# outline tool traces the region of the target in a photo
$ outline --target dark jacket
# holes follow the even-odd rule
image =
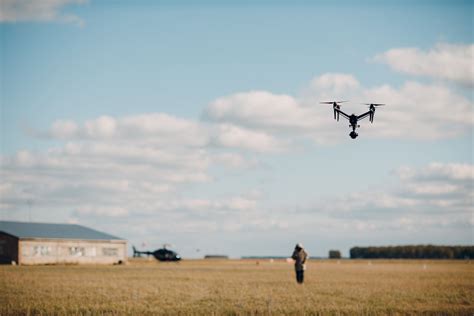
[[[303,271],[306,269],[306,265],[305,264],[308,257],[308,255],[304,249],[302,248],[296,248],[293,253],[292,258],[293,259],[295,260],[295,270],[298,271]]]

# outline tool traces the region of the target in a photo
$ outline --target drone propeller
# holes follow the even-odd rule
[[[339,121],[339,114],[338,109],[340,109],[340,104],[337,103],[343,103],[348,101],[324,101],[319,103],[324,104],[328,104],[333,105],[334,111],[334,119],[337,119],[335,120]]]
[[[381,106],[385,106],[385,104],[372,103],[368,104],[369,103],[363,103],[364,105],[368,105],[369,107],[369,120],[372,124],[373,123],[375,111],[375,107]]]
[[[369,103],[363,103],[364,105],[373,106],[384,106],[387,104],[381,104],[373,103],[367,104]]]
[[[336,103],[340,103],[349,102],[347,101],[323,101],[325,102],[320,102],[320,104],[331,104],[331,105],[335,103],[338,104]]]

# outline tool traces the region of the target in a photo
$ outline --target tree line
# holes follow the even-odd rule
[[[394,259],[398,258],[403,259],[467,259],[474,258],[474,246],[446,246],[424,245],[408,245],[404,246],[394,246],[372,247],[354,247],[350,249],[350,259],[374,259],[381,258]]]

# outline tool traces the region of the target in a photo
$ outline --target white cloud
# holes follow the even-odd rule
[[[104,116],[86,121],[82,126],[72,121],[68,120],[60,120],[55,122],[49,132],[50,137],[61,139],[81,140],[122,140],[160,144],[178,144],[178,146],[204,146],[209,142],[210,132],[206,126],[195,121],[180,118],[162,113],[151,113],[119,118]]]
[[[302,108],[298,102],[294,97],[287,95],[280,95],[265,91],[251,91],[247,92],[238,93],[228,96],[219,98],[211,103],[205,111],[205,116],[209,119],[221,122],[227,122],[249,127],[275,129],[306,129],[311,128],[318,119],[315,114],[311,109]]]
[[[407,189],[417,195],[425,194],[426,195],[434,195],[434,196],[442,194],[448,194],[456,192],[459,189],[456,185],[444,183],[431,183],[429,184],[411,184],[407,186]]]
[[[412,236],[418,232],[422,232],[431,238],[450,238],[448,232],[456,232],[455,236],[461,236],[470,240],[472,232],[472,210],[473,205],[472,172],[474,165],[470,164],[445,163],[432,163],[419,168],[407,167],[399,168],[394,174],[398,180],[395,186],[379,186],[373,189],[320,200],[312,204],[298,208],[290,217],[299,218],[299,229],[311,229],[317,226],[334,236],[344,232],[354,234],[368,234],[372,240],[378,233],[381,238],[390,234],[395,234],[400,241],[408,231]]]
[[[64,7],[71,4],[83,4],[87,2],[87,0],[2,0],[0,3],[0,22],[13,22],[36,21],[46,22],[49,21],[56,21],[66,23],[72,23],[80,26],[84,26],[84,21],[77,16],[60,12]]]
[[[315,90],[323,92],[327,95],[330,100],[329,101],[337,100],[338,101],[343,101],[339,99],[342,95],[347,95],[351,91],[358,89],[360,85],[356,78],[350,74],[336,73],[327,73],[313,79],[310,84],[311,88]]]
[[[436,84],[423,84],[415,82],[407,82],[398,88],[387,85],[382,85],[368,88],[361,86],[353,76],[341,74],[324,74],[314,79],[301,97],[274,94],[270,92],[260,91],[242,92],[219,98],[210,104],[205,111],[205,117],[214,122],[230,124],[265,133],[285,142],[308,137],[318,143],[337,142],[347,137],[344,129],[346,121],[343,117],[339,123],[332,120],[333,114],[332,107],[319,103],[337,96],[332,91],[345,90],[344,97],[349,97],[356,102],[368,102],[387,103],[386,108],[378,108],[373,125],[366,120],[361,122],[361,133],[370,138],[383,138],[429,140],[450,138],[472,132],[473,120],[473,106],[471,101],[442,85]],[[342,110],[349,114],[360,114],[368,110],[366,106],[343,103]]]
[[[383,188],[384,191],[358,192],[339,201],[340,205],[336,209],[352,212],[356,209],[364,211],[375,209],[381,211],[385,209],[393,209],[402,214],[422,213],[428,216],[439,213],[449,216],[454,215],[470,215],[472,208],[472,189],[474,178],[474,165],[470,164],[450,163],[439,163],[435,162],[419,168],[407,167],[401,167],[394,172],[398,178],[399,184],[395,189]]]
[[[50,130],[51,135],[56,138],[61,139],[66,139],[71,138],[76,134],[78,130],[78,126],[77,125],[74,121],[68,120],[59,120],[55,122],[54,122]]]
[[[83,125],[79,125],[75,122],[68,120],[59,120],[54,122],[47,135],[52,138],[63,140],[85,141],[121,143],[126,142],[132,142],[136,144],[142,144],[153,145],[157,147],[186,147],[205,148],[209,146],[216,146],[224,148],[230,148],[247,150],[255,152],[277,152],[286,148],[284,143],[268,133],[230,124],[208,124],[196,121],[179,118],[161,113],[146,114],[119,118],[104,116],[86,121]],[[67,150],[79,150],[78,144],[68,144]],[[45,134],[38,131],[38,135]],[[122,150],[120,147],[115,150]]]
[[[442,163],[434,162],[420,169],[416,169],[407,167],[402,167],[397,170],[397,174],[403,179],[408,180],[425,180],[423,181],[432,180],[444,180],[442,181],[451,180],[463,180],[474,181],[474,166],[470,164]]]
[[[474,72],[473,68],[474,54],[474,45],[437,44],[434,48],[426,52],[422,51],[417,48],[399,48],[391,49],[384,53],[376,56],[374,60],[379,62],[386,63],[395,70],[412,75],[426,76],[434,78],[447,80],[455,82],[465,86],[474,87]]]
[[[249,211],[255,210],[257,206],[257,200],[250,198],[242,196],[235,196],[237,197],[232,197],[213,199],[196,199],[180,200],[171,202],[167,207],[173,209],[185,209],[189,211],[201,212],[205,212],[205,217],[212,217],[215,212],[223,212],[227,215],[227,211],[236,211],[240,212]]]
[[[20,166],[24,167],[28,167],[32,166],[35,162],[35,157],[30,152],[25,150],[18,151],[14,158],[16,163]]]
[[[107,116],[102,116],[95,120],[87,121],[85,124],[85,133],[89,136],[95,138],[95,137],[99,138],[103,138],[112,137],[116,134],[117,124],[116,120],[114,118]]]
[[[251,130],[251,129],[244,128],[229,124],[220,124],[215,133],[215,143],[224,147],[241,148],[247,149],[258,152],[272,152],[282,150],[284,146],[274,137],[264,132]]]
[[[248,159],[241,154],[226,152],[221,153],[217,153],[212,156],[213,163],[235,169],[241,169],[255,167],[259,164],[258,160],[254,158],[252,159]]]
[[[78,216],[79,217],[86,217],[90,216],[99,217],[103,216],[108,217],[121,217],[129,215],[129,211],[126,209],[122,207],[100,207],[88,205],[87,206],[83,206],[79,207],[74,211],[74,215]]]
[[[374,124],[370,124],[367,120],[361,122],[360,134],[368,138],[433,140],[451,138],[471,132],[473,124],[473,105],[471,101],[442,85],[436,84],[425,84],[409,81],[398,87],[383,85],[368,88],[361,86],[353,76],[341,74],[324,74],[313,79],[302,96],[280,95],[265,91],[254,91],[238,93],[216,99],[204,111],[205,122],[185,119],[162,113],[152,113],[118,118],[105,116],[89,120],[81,125],[69,120],[60,120],[54,123],[49,132],[50,137],[66,140],[104,141],[108,139],[115,142],[131,141],[160,147],[165,146],[187,146],[204,148],[211,145],[260,152],[277,152],[290,148],[293,144],[305,139],[310,139],[320,144],[339,142],[346,139],[349,129],[343,130],[347,123],[343,117],[339,123],[332,120],[332,107],[318,103],[334,95],[330,91],[344,88],[355,102],[383,102],[389,105],[376,111]],[[344,103],[341,109],[349,114],[354,112],[358,114],[365,112],[367,107],[351,103]]]
[[[61,145],[38,152],[23,150],[13,155],[1,157],[0,177],[2,181],[0,210],[6,210],[13,213],[24,208],[26,200],[34,201],[35,209],[62,214],[73,211],[72,216],[80,220],[99,217],[128,218],[138,214],[162,216],[171,213],[190,212],[192,220],[209,212],[221,214],[235,210],[248,211],[256,206],[256,199],[240,196],[214,199],[185,197],[185,191],[215,180],[210,169],[215,166],[245,170],[259,164],[251,153],[270,150],[273,145],[273,137],[236,127],[210,126],[200,122],[183,119],[160,113],[154,113],[119,118],[104,116],[89,120],[81,124],[68,120],[54,122],[46,135],[65,142]],[[37,135],[42,137],[45,133],[41,132]]]
[[[186,144],[196,146],[204,146],[209,140],[209,132],[205,126],[196,121],[180,118],[162,113],[151,113],[141,115],[125,117],[118,120],[119,128],[118,137],[148,137],[148,140],[160,138],[159,142],[167,142],[167,139],[170,139],[172,143]]]
[[[473,124],[473,103],[462,96],[455,93],[444,86],[436,84],[422,84],[415,82],[406,82],[398,89],[386,85],[361,91],[362,98],[366,100],[374,100],[388,104],[387,106],[378,110],[372,127],[380,138],[394,138],[428,140],[451,138],[471,132]]]

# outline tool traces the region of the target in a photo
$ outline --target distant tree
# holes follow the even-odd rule
[[[384,258],[423,259],[469,259],[474,258],[474,246],[446,246],[424,245],[408,245],[406,246],[397,246],[375,247],[354,247],[350,249],[350,257],[353,259],[363,258],[367,259],[374,258]]]
[[[329,253],[329,259],[339,259],[341,258],[341,254],[339,250],[330,250]]]

